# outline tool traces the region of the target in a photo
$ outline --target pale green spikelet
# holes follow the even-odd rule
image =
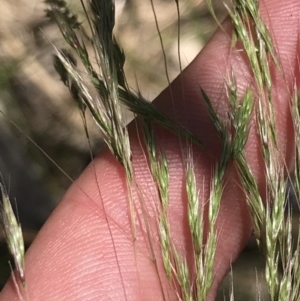
[[[8,246],[9,251],[13,257],[17,274],[24,288],[25,288],[26,284],[25,279],[25,265],[24,258],[25,250],[24,243],[21,226],[18,222],[13,210],[7,193],[5,189],[1,183],[0,186],[2,196],[2,200],[0,204],[0,219],[1,223]]]

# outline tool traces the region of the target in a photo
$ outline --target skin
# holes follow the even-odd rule
[[[137,183],[133,191],[134,205],[138,213],[136,217],[135,241],[130,217],[124,170],[107,149],[103,151],[83,173],[69,189],[58,206],[40,232],[26,255],[26,276],[28,296],[31,301],[40,300],[165,300],[177,300],[175,293],[168,283],[163,270],[156,224],[159,203],[155,187],[151,179],[137,129],[137,123],[132,123],[129,127],[132,150],[134,171]],[[231,69],[236,76],[240,95],[253,84],[248,62],[242,51],[234,51],[230,48],[231,42],[231,26],[229,21],[225,21],[224,26],[226,32],[219,30],[191,64],[155,101],[155,105],[186,126],[202,140],[209,154],[194,147],[193,154],[200,198],[203,206],[207,203],[212,173],[219,151],[219,142],[199,92],[199,85],[207,92],[220,116],[226,116],[227,108],[224,82]],[[293,160],[294,134],[290,111],[290,92],[295,83],[299,84],[299,66],[298,62],[299,38],[300,2],[296,0],[266,0],[260,2],[262,15],[272,34],[283,67],[285,79],[272,67],[274,105],[276,114],[277,132],[281,151],[287,165],[287,169],[291,169]],[[217,223],[218,240],[214,270],[214,280],[212,288],[209,293],[208,300],[213,300],[218,286],[230,266],[245,246],[252,232],[251,219],[234,168],[229,165],[225,178],[225,185],[220,212]],[[180,254],[187,257],[191,270],[193,270],[193,259],[191,255],[191,240],[187,229],[186,210],[186,196],[184,190],[184,166],[182,158],[183,147],[173,134],[157,126],[155,130],[158,143],[167,153],[170,171],[170,210],[169,214],[172,237]],[[265,188],[265,178],[259,142],[256,132],[256,123],[253,118],[249,139],[246,146],[247,158],[263,195]],[[18,300],[11,279],[0,294],[0,300]],[[147,226],[151,237],[153,252],[150,247],[146,230]],[[156,269],[153,259],[154,252],[156,260]]]

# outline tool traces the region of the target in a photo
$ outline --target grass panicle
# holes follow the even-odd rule
[[[167,115],[160,111],[150,102],[141,96],[134,93],[128,87],[123,68],[125,61],[125,56],[122,50],[117,43],[112,31],[114,23],[114,4],[110,1],[89,1],[92,13],[92,17],[87,15],[89,22],[92,26],[91,31],[93,35],[93,39],[92,45],[95,50],[94,55],[101,71],[97,72],[90,61],[87,47],[84,43],[82,38],[79,37],[77,22],[75,27],[68,23],[68,16],[72,14],[72,21],[74,15],[67,7],[66,3],[57,6],[56,1],[48,0],[49,8],[47,13],[56,23],[66,41],[77,55],[85,67],[91,82],[99,94],[99,98],[86,99],[91,103],[86,103],[95,119],[96,123],[100,126],[108,145],[118,159],[126,168],[130,175],[130,154],[126,142],[124,151],[121,144],[128,139],[124,128],[125,122],[122,118],[122,104],[135,114],[142,117],[159,123],[170,130],[187,138],[193,141],[200,146],[202,145],[198,138],[179,124],[171,120]],[[115,122],[108,128],[111,123],[101,114],[105,114]],[[74,68],[69,77],[73,78],[73,73],[77,69]],[[64,11],[68,11],[67,16]]]
[[[70,49],[64,50],[55,49],[54,66],[76,102],[84,120],[86,108],[90,111],[110,150],[124,168],[127,178],[128,191],[130,201],[134,180],[130,142],[123,110],[124,105],[139,118],[139,123],[145,125],[142,129],[150,171],[157,190],[159,201],[157,220],[162,259],[166,275],[177,294],[178,300],[193,301],[205,301],[208,295],[214,280],[214,264],[218,238],[216,226],[225,184],[224,180],[229,163],[236,169],[252,217],[255,237],[260,250],[264,256],[265,264],[265,277],[271,301],[291,300],[298,301],[300,296],[299,263],[300,237],[294,242],[292,236],[292,211],[285,212],[287,202],[285,181],[286,167],[277,142],[276,125],[272,95],[272,79],[270,67],[274,65],[280,75],[284,76],[271,36],[266,25],[259,14],[259,2],[255,0],[235,0],[232,8],[226,7],[233,24],[234,34],[231,47],[240,47],[247,57],[253,78],[252,85],[240,96],[234,72],[227,70],[230,76],[224,84],[228,102],[228,111],[225,118],[221,118],[216,111],[208,94],[200,86],[199,93],[203,99],[220,141],[220,151],[216,161],[211,180],[209,202],[201,200],[196,175],[191,143],[205,151],[201,141],[192,133],[163,113],[141,95],[130,90],[124,70],[125,54],[114,36],[115,16],[115,6],[112,0],[103,1],[89,0],[87,6],[81,1],[90,29],[85,29],[77,17],[69,8],[66,2],[61,0],[44,0],[48,7],[45,14],[55,21]],[[159,124],[176,134],[182,144],[186,143],[188,152],[182,151],[182,160],[185,167],[185,188],[187,196],[187,220],[192,241],[194,265],[188,266],[189,260],[180,254],[173,240],[169,212],[171,199],[169,194],[170,176],[168,157],[155,137],[154,124]],[[1,185],[2,195],[1,212],[0,216],[9,249],[14,259],[18,277],[25,288],[24,253],[24,244],[20,226],[13,213],[6,191]],[[247,159],[245,149],[253,119],[256,123],[260,141],[266,181],[266,188],[264,192],[260,191]],[[291,100],[291,104],[296,136],[295,188],[299,204],[300,194],[300,106],[298,89],[295,85]],[[211,0],[206,0],[209,10],[219,24]],[[132,223],[136,223],[133,202],[130,206]],[[79,59],[85,69],[85,77],[75,61]],[[151,2],[156,24],[159,32],[153,1]],[[178,44],[178,53],[181,72],[180,46]],[[234,299],[233,289],[230,294],[230,300]],[[178,0],[174,4],[179,12]],[[178,12],[178,25],[181,18]]]
[[[93,38],[97,52],[94,54],[101,69],[101,74],[96,72],[89,58],[88,50],[83,41],[78,35],[76,31],[79,27],[77,20],[75,28],[69,20],[69,15],[74,21],[75,17],[69,10],[66,3],[62,1],[58,1],[60,5],[58,6],[55,1],[46,1],[50,6],[47,12],[48,16],[52,17],[58,25],[61,32],[66,41],[76,53],[85,67],[92,82],[98,92],[98,97],[92,97],[86,86],[84,79],[80,75],[74,63],[57,50],[55,62],[57,66],[59,59],[64,67],[60,73],[62,80],[69,77],[73,83],[76,83],[78,91],[84,91],[82,101],[90,110],[96,122],[99,126],[102,132],[107,145],[118,160],[125,168],[128,178],[132,179],[131,154],[127,130],[124,126],[122,111],[118,93],[119,84],[124,85],[123,69],[124,61],[124,55],[115,40],[112,33],[114,25],[114,4],[110,1],[91,1],[90,3],[92,14],[94,33]]]
[[[284,175],[286,171],[286,166],[277,144],[276,127],[271,89],[272,89],[272,79],[270,73],[269,61],[275,64],[279,73],[283,74],[269,33],[258,12],[258,1],[237,1],[235,9],[229,13],[234,25],[235,31],[242,43],[249,60],[258,93],[255,113],[261,144],[262,154],[265,164],[266,186],[266,200],[262,200],[250,169],[247,165],[245,153],[241,155],[236,161],[242,184],[245,190],[254,223],[255,231],[259,246],[265,257],[265,277],[271,300],[292,300],[289,289],[293,290],[294,280],[291,271],[295,269],[293,265],[293,254],[291,243],[291,215],[285,216],[286,200],[286,185]],[[284,272],[281,277],[280,267]]]
[[[136,95],[129,90],[123,68],[125,60],[125,55],[113,37],[114,19],[114,4],[110,1],[105,2],[89,1],[92,15],[90,23],[96,58],[101,72],[96,72],[90,63],[86,48],[76,34],[74,26],[69,25],[65,28],[69,16],[74,21],[71,11],[65,14],[58,10],[50,15],[55,17],[65,38],[68,43],[81,59],[98,94],[101,104],[95,105],[95,101],[86,93],[76,93],[91,111],[95,119],[101,120],[99,123],[110,148],[127,171],[127,175],[131,178],[130,151],[127,132],[123,127],[120,104],[124,104],[133,112],[144,120],[144,134],[151,172],[156,185],[161,204],[159,215],[159,229],[164,267],[169,279],[175,278],[180,285],[180,294],[184,300],[192,300],[195,295],[197,300],[205,300],[213,281],[213,268],[217,237],[215,228],[224,186],[223,181],[229,162],[233,161],[243,186],[254,224],[254,231],[259,245],[266,258],[266,280],[271,297],[273,301],[288,287],[289,279],[279,277],[279,262],[280,254],[289,254],[291,223],[285,221],[284,210],[286,202],[284,179],[284,166],[278,149],[271,91],[272,81],[270,70],[270,63],[274,64],[280,73],[282,72],[270,34],[259,14],[258,2],[254,0],[237,0],[228,11],[233,23],[235,35],[234,41],[241,41],[252,71],[255,85],[247,89],[242,98],[239,98],[235,75],[231,74],[229,82],[224,83],[227,93],[229,108],[227,120],[220,119],[205,91],[200,89],[208,111],[220,139],[221,145],[220,153],[211,182],[210,199],[208,205],[208,233],[203,233],[204,209],[198,207],[200,203],[192,158],[187,158],[186,179],[186,190],[188,198],[188,221],[193,243],[196,273],[195,283],[190,282],[190,274],[186,258],[180,257],[172,241],[168,212],[169,204],[169,176],[167,158],[163,151],[157,148],[152,126],[154,122],[161,124],[181,137],[184,137],[202,147],[201,142],[185,129],[173,122],[140,95]],[[250,129],[251,118],[256,118],[261,142],[267,181],[266,200],[263,200],[246,158],[245,149]],[[60,59],[77,90],[81,91],[84,86],[74,63],[60,55]],[[285,261],[286,275],[291,275],[291,260]],[[211,1],[207,1],[209,9],[215,18]],[[108,119],[114,121],[109,124]]]
[[[265,258],[265,277],[271,300],[298,300],[299,282],[294,280],[298,268],[295,264],[298,260],[299,240],[295,251],[293,251],[292,240],[291,214],[285,215],[286,201],[286,185],[284,175],[286,171],[286,166],[277,144],[276,127],[271,89],[272,89],[272,81],[270,70],[270,62],[276,66],[280,75],[282,72],[271,37],[259,14],[257,1],[236,1],[232,9],[228,9],[233,24],[236,37],[236,41],[241,41],[252,71],[255,84],[255,90],[248,89],[244,95],[240,104],[238,102],[237,84],[234,78],[227,85],[228,99],[230,107],[229,121],[230,125],[223,125],[209,101],[208,96],[204,95],[210,116],[221,139],[225,135],[221,133],[230,129],[233,148],[232,158],[239,174],[253,220],[254,230],[258,244]],[[254,110],[256,121],[261,142],[262,155],[265,163],[266,187],[265,199],[263,200],[250,167],[247,162],[246,155],[244,149],[249,133],[250,119]],[[295,121],[299,123],[298,109],[297,96],[295,96],[293,110]],[[255,94],[256,102],[255,106],[253,100]],[[299,131],[296,124],[296,132]],[[284,273],[280,272],[281,267]],[[299,141],[295,144],[299,145]]]

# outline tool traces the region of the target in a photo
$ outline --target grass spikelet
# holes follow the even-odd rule
[[[18,222],[13,210],[7,193],[5,189],[1,183],[0,186],[2,198],[0,205],[0,219],[1,223],[8,246],[9,251],[13,258],[18,278],[20,281],[24,289],[26,289],[25,274],[25,265],[24,258],[25,250],[24,243],[21,226]]]
[[[153,178],[157,186],[161,207],[159,210],[159,232],[162,249],[163,262],[167,277],[171,280],[172,274],[172,270],[174,270],[173,263],[173,249],[170,232],[169,219],[168,213],[169,205],[169,175],[167,159],[165,155],[162,151],[158,151],[156,144],[152,127],[150,122],[145,122],[144,131],[144,136],[149,158],[150,168]]]

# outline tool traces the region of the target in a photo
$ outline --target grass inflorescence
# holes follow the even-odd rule
[[[8,247],[10,253],[13,259],[16,270],[16,277],[13,275],[14,282],[17,293],[20,300],[23,300],[23,288],[26,292],[25,269],[25,263],[24,259],[25,251],[25,245],[23,237],[21,225],[19,223],[14,212],[7,192],[4,186],[0,184],[1,193],[0,212],[0,220],[4,233]]]
[[[220,141],[220,154],[212,174],[207,210],[202,206],[204,202],[199,199],[199,184],[196,179],[194,161],[191,143],[205,151],[202,142],[191,132],[159,110],[139,93],[132,91],[127,82],[124,70],[125,54],[114,36],[115,16],[115,6],[112,0],[103,1],[89,0],[87,6],[81,1],[89,26],[86,30],[64,0],[45,0],[48,6],[47,16],[54,20],[69,47],[69,50],[55,48],[54,65],[63,82],[67,87],[78,106],[84,121],[86,109],[90,111],[108,147],[117,160],[123,165],[127,179],[132,227],[135,229],[136,212],[131,195],[135,183],[132,153],[129,136],[124,115],[124,106],[139,118],[143,134],[142,140],[159,200],[157,227],[159,235],[162,261],[166,275],[177,294],[179,300],[206,300],[214,280],[214,266],[218,236],[216,225],[225,184],[224,179],[229,164],[233,165],[237,173],[244,192],[252,219],[255,237],[265,262],[265,280],[271,300],[298,300],[300,296],[299,263],[300,239],[296,239],[296,247],[293,246],[292,231],[292,211],[285,212],[287,197],[285,176],[287,169],[278,145],[272,90],[273,86],[270,65],[274,65],[283,77],[283,72],[270,34],[267,27],[260,16],[258,0],[236,0],[231,8],[227,7],[234,31],[232,47],[235,48],[237,42],[241,43],[253,75],[253,86],[246,89],[242,97],[238,93],[237,81],[234,73],[224,76],[224,87],[226,91],[229,111],[225,119],[219,116],[208,95],[201,86],[199,90]],[[169,214],[170,198],[169,192],[170,182],[170,174],[167,154],[157,142],[154,129],[157,124],[172,132],[180,138],[181,143],[187,145],[188,152],[182,151],[185,173],[184,177],[187,200],[187,220],[192,243],[194,266],[189,266],[188,261],[177,249],[173,240]],[[20,227],[14,217],[6,194],[1,185],[2,194],[1,219],[10,250],[13,256],[20,280],[25,286],[24,265],[24,245]],[[257,130],[260,142],[266,180],[266,190],[263,198],[248,162],[245,149],[249,134],[252,119],[257,125]],[[295,190],[299,200],[300,188],[300,104],[296,86],[291,95],[291,104],[296,133]],[[206,1],[210,12],[217,20],[211,1]],[[85,70],[85,77],[78,66],[76,60],[80,61]],[[93,53],[88,52],[87,42]],[[203,227],[206,220],[207,234]],[[179,13],[178,1],[174,2],[176,6]],[[178,54],[180,62],[180,50],[178,46]],[[232,292],[230,300],[235,299]],[[95,62],[91,63],[91,56]]]

